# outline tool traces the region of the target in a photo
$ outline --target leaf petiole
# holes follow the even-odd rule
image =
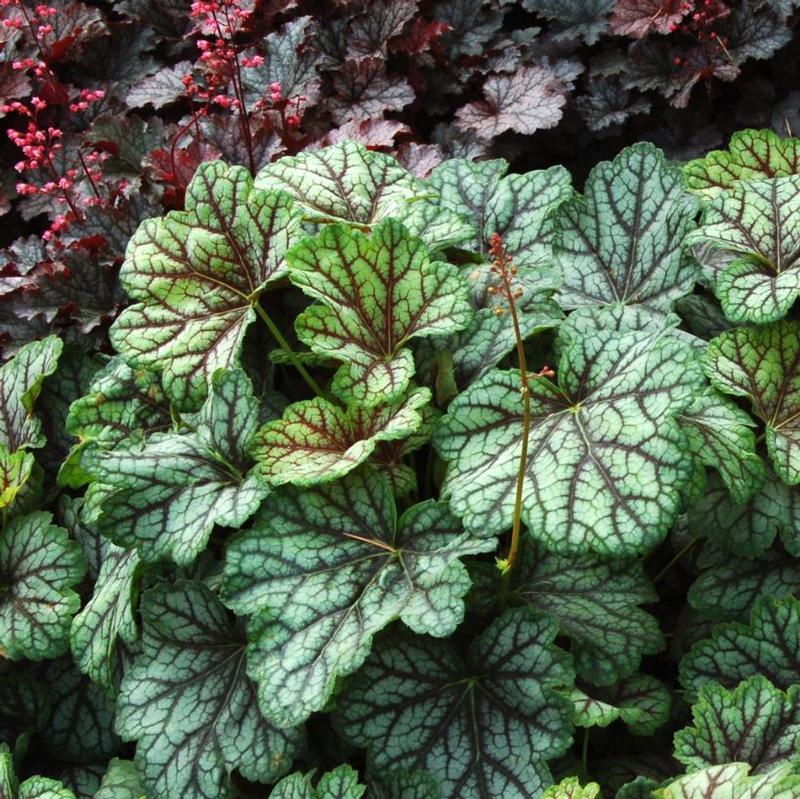
[[[320,386],[307,370],[277,326],[260,303],[256,302],[252,306],[264,322],[273,337],[308,385],[316,395],[325,399],[335,405],[342,405],[340,401]]]

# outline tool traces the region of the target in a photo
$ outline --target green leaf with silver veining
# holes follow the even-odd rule
[[[570,695],[574,705],[574,721],[577,726],[586,727],[605,727],[617,720],[621,721],[636,735],[650,735],[669,720],[671,705],[671,694],[663,683],[651,676],[642,674],[634,674],[609,687],[584,689],[576,687]]]
[[[800,173],[800,139],[793,138],[781,139],[772,129],[758,130],[744,130],[734,133],[729,142],[728,150],[712,150],[703,157],[688,162],[683,168],[687,185],[691,190],[705,198],[713,198],[735,187],[740,181],[787,176]]]
[[[793,596],[780,599],[760,598],[754,606],[748,624],[732,623],[717,625],[710,638],[696,643],[682,659],[680,665],[680,681],[687,689],[696,690],[707,683],[718,683],[731,688],[749,677],[761,674],[777,687],[785,690],[794,684],[800,683],[800,601]]]
[[[531,431],[521,516],[531,535],[551,549],[564,552],[594,551],[600,554],[625,556],[639,553],[659,542],[679,511],[681,493],[693,466],[675,417],[686,410],[703,381],[691,349],[667,330],[614,330],[601,327],[580,331],[586,319],[578,312],[559,328],[558,384],[543,377],[530,377]],[[449,462],[443,492],[467,528],[497,533],[511,525],[523,428],[523,407],[517,370],[492,370],[455,398],[439,425],[433,440],[440,456]]]
[[[590,172],[583,195],[564,203],[555,215],[555,252],[562,269],[564,283],[559,298],[565,308],[619,303],[644,306],[655,311],[668,311],[677,299],[691,292],[696,278],[696,266],[683,250],[684,237],[694,227],[698,204],[696,199],[685,193],[680,168],[667,164],[662,152],[647,142],[625,148],[613,161],[600,163]]]
[[[309,489],[286,488],[272,495],[251,527],[234,538],[227,549],[222,591],[223,600],[238,614],[258,614],[250,624],[249,674],[258,684],[262,711],[275,723],[283,727],[302,723],[312,712],[322,709],[331,695],[337,678],[356,671],[370,651],[373,636],[397,617],[417,632],[443,637],[452,633],[464,617],[463,599],[471,583],[459,557],[495,549],[495,540],[467,536],[444,502],[427,501],[413,506],[398,517],[389,481],[373,470],[362,470],[325,486]]]
[[[761,486],[746,502],[736,502],[729,492],[727,487],[718,476],[712,475],[704,489],[701,497],[690,504],[687,512],[689,531],[694,537],[707,537],[722,549],[743,557],[757,557],[766,552],[778,534],[788,552],[800,556],[800,486],[788,486],[778,478],[770,467]]]
[[[779,598],[800,594],[800,560],[783,552],[771,550],[760,557],[751,559],[736,558],[725,552],[718,552],[716,557],[690,588],[688,594],[688,599],[691,606],[702,613],[708,619],[721,621],[746,620],[759,597],[765,596]]]
[[[800,237],[793,222],[800,211],[800,174],[770,180],[746,181],[719,195],[705,209],[701,227],[687,237],[686,244],[693,247],[710,279],[727,318],[734,323],[751,322],[761,324],[777,321],[786,316],[800,293]]]
[[[516,597],[557,621],[560,634],[569,637],[576,671],[583,680],[600,685],[607,685],[632,674],[639,666],[642,655],[655,653],[663,649],[664,644],[657,620],[639,606],[657,601],[657,594],[645,575],[640,562],[634,560],[600,559],[593,556],[563,556],[525,543],[521,551],[517,567],[512,574],[511,593]]]
[[[663,787],[652,791],[653,799],[800,799],[800,775],[793,774],[791,766],[786,765],[775,768],[768,773],[749,776],[750,768],[748,764],[734,762],[710,767],[682,776]]]
[[[232,625],[227,613],[209,589],[198,582],[180,581],[173,585],[160,585],[143,594],[141,606],[144,642],[142,654],[123,680],[117,704],[116,730],[125,740],[137,741],[135,760],[141,781],[149,794],[167,799],[222,799],[233,795],[230,774],[235,769],[248,780],[263,782],[275,780],[287,771],[300,743],[300,731],[278,731],[259,716],[256,691],[245,672],[246,641]]]
[[[436,370],[443,349],[451,353],[453,376],[459,386],[467,386],[501,361],[516,346],[516,335],[508,310],[508,303],[500,277],[491,271],[491,265],[483,264],[465,272],[470,289],[470,299],[474,312],[472,318],[463,330],[449,336],[431,338],[418,347],[418,362],[421,355],[430,370]],[[561,283],[556,270],[546,266],[530,265],[519,267],[510,280],[513,292],[517,293],[515,304],[522,339],[526,339],[538,331],[557,326],[564,316],[552,295]]]
[[[183,409],[196,409],[206,396],[212,375],[219,368],[236,366],[247,327],[256,315],[253,309],[260,291],[267,283],[286,274],[285,252],[299,231],[300,217],[288,195],[254,189],[252,179],[245,168],[214,161],[201,164],[187,190],[184,211],[174,211],[161,218],[144,220],[130,241],[120,275],[123,287],[136,303],[124,310],[111,329],[111,341],[131,366],[161,370],[166,394]]]
[[[38,341],[34,341],[22,347],[12,359],[0,367],[0,443],[9,453],[24,448],[40,448],[45,444],[41,422],[33,413],[33,406],[41,391],[44,379],[55,371],[63,346],[62,341],[54,335]]]
[[[52,712],[51,720],[40,734],[40,738],[51,755],[62,761],[73,764],[102,763],[119,752],[121,742],[113,731],[114,711],[114,701],[102,688],[94,684],[76,668],[69,655],[46,663],[44,674],[45,681],[48,686]]]
[[[78,544],[69,540],[66,531],[52,524],[51,513],[38,511],[9,521],[0,537],[0,649],[4,656],[16,659],[24,657],[33,660],[55,657],[65,652],[69,644],[69,631],[72,618],[80,606],[80,597],[72,589],[82,578],[87,567]]]
[[[92,500],[99,532],[124,548],[136,548],[143,559],[150,560],[170,556],[179,564],[188,564],[204,549],[214,525],[238,527],[254,513],[269,490],[257,472],[247,451],[258,427],[258,407],[249,378],[239,369],[217,372],[213,377],[210,393],[199,413],[188,422],[193,426],[188,433],[156,433],[143,442],[129,439],[112,450],[93,450],[84,458],[86,467],[98,482],[92,488],[96,494]]]
[[[75,799],[74,793],[57,780],[38,776],[34,776],[27,779],[21,784],[17,795],[17,799]]]
[[[118,356],[109,360],[95,376],[86,395],[71,403],[66,424],[67,432],[85,442],[94,442],[103,447],[109,448],[135,433],[148,433],[169,429],[172,424],[169,406],[156,373],[143,368],[133,369]]]
[[[763,485],[766,474],[763,462],[755,450],[754,422],[749,415],[711,387],[696,395],[693,402],[685,412],[677,418],[686,436],[688,448],[703,466],[716,469],[736,502],[744,503]]]
[[[741,328],[725,332],[709,344],[707,358],[707,371],[711,380],[722,392],[751,399],[754,413],[766,424],[766,444],[776,472],[781,479],[790,484],[800,483],[800,322],[785,321],[759,328]]]
[[[77,667],[110,694],[116,693],[117,679],[120,670],[119,655],[117,645],[119,640],[132,644],[138,635],[135,613],[135,596],[140,569],[140,560],[136,550],[126,550],[99,536],[95,529],[90,532],[98,538],[98,545],[102,557],[99,574],[94,585],[92,596],[73,620],[70,634],[71,650]]]
[[[98,789],[94,794],[93,799],[147,799],[133,762],[113,757],[109,762],[107,770]]]
[[[764,676],[754,676],[730,690],[713,683],[703,686],[692,709],[693,723],[676,733],[674,741],[676,758],[691,771],[735,761],[747,762],[752,768],[753,773],[767,773],[772,769],[787,764],[797,765],[800,740],[800,685],[792,685],[784,692],[773,686]]]
[[[406,345],[412,338],[450,333],[465,327],[472,315],[466,282],[457,267],[441,262],[432,262],[422,241],[410,235],[401,224],[393,220],[386,220],[375,227],[369,237],[344,225],[328,226],[315,238],[307,238],[287,254],[292,282],[318,302],[301,313],[294,324],[298,337],[315,352],[344,362],[334,377],[334,391],[342,397],[371,405],[396,398],[405,391],[414,372],[413,354]]]
[[[313,782],[313,772],[308,774],[295,773],[284,778],[274,787],[269,795],[269,799],[361,799],[366,789],[364,785],[358,783],[358,773],[348,765],[342,765],[322,775],[314,787]]]
[[[573,195],[570,173],[562,165],[521,174],[507,175],[508,163],[501,159],[477,162],[454,157],[445,161],[434,169],[427,181],[441,197],[440,203],[458,213],[467,215],[471,223],[472,233],[470,240],[461,246],[488,259],[490,235],[497,233],[502,237],[504,247],[517,267],[534,265],[552,261],[553,216],[552,212]]]
[[[426,183],[416,178],[390,155],[370,150],[359,142],[345,141],[328,147],[304,152],[292,157],[285,157],[264,167],[256,176],[255,185],[259,189],[284,191],[293,197],[307,221],[318,223],[343,222],[354,228],[368,229],[388,218],[401,221],[408,230],[421,238],[432,248],[441,248],[461,243],[470,236],[470,228],[462,213],[452,211],[438,200],[436,192]]]
[[[423,411],[430,399],[429,389],[419,388],[411,391],[406,397],[393,402],[369,408],[354,404],[341,408],[321,398],[295,403],[286,408],[282,419],[267,423],[255,437],[252,450],[262,476],[270,485],[289,483],[305,486],[331,481],[346,474],[368,459],[379,442],[404,440],[417,431],[423,423]]]
[[[374,769],[419,768],[429,771],[440,784],[442,799],[534,799],[551,781],[545,761],[564,752],[571,740],[571,702],[553,689],[571,685],[572,677],[568,656],[551,645],[557,632],[556,625],[524,608],[515,608],[494,621],[463,654],[450,642],[397,633],[375,649],[337,703],[337,725],[347,740],[358,746],[367,746],[368,760]]]

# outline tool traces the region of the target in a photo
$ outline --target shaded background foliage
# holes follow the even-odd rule
[[[280,156],[350,138],[397,155],[414,173],[424,176],[445,157],[505,157],[519,172],[562,162],[580,186],[591,165],[636,140],[651,140],[681,161],[724,143],[733,130],[746,126],[770,127],[784,134],[800,129],[800,66],[794,1],[640,0],[380,0],[368,3],[357,0],[240,0],[228,6],[229,28],[217,28],[213,3],[172,0],[132,0],[93,4],[72,0],[27,7],[5,0],[0,38],[0,98],[11,137],[0,144],[4,164],[19,164],[19,171],[4,170],[0,194],[2,236],[0,330],[7,352],[53,329],[103,349],[107,326],[124,302],[115,277],[127,240],[141,219],[181,205],[188,181],[200,161],[218,157],[256,169]],[[45,148],[31,157],[21,154],[25,145]],[[244,127],[238,97],[249,120]]]

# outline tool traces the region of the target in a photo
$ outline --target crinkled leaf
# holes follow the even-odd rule
[[[757,559],[734,558],[726,554],[718,558],[697,580],[689,589],[688,598],[690,605],[702,613],[705,617],[715,620],[745,620],[758,598],[763,596],[779,598],[800,594],[800,563],[792,556],[774,550]]]
[[[261,475],[270,484],[292,483],[303,487],[337,479],[368,459],[379,442],[405,439],[420,428],[423,420],[421,412],[430,399],[429,389],[413,389],[408,396],[395,402],[368,408],[358,405],[341,408],[321,398],[295,403],[286,408],[282,419],[267,423],[257,434],[252,447]]]
[[[348,46],[351,53],[357,57],[376,54],[387,55],[389,39],[401,34],[404,28],[418,13],[418,0],[379,0],[371,4],[355,17],[350,26],[350,34],[348,38]]]
[[[580,111],[589,130],[597,132],[616,128],[633,116],[648,113],[651,109],[651,104],[646,100],[633,94],[624,87],[619,80],[607,77],[598,77],[589,81],[587,93],[576,99],[576,105]]]
[[[664,645],[657,621],[638,606],[656,601],[657,595],[647,579],[639,562],[613,559],[598,559],[592,556],[564,556],[525,545],[521,552],[518,565],[512,576],[511,590],[515,596],[558,622],[560,633],[571,639],[576,671],[581,678],[595,684],[606,685],[628,676],[637,669],[642,655],[657,653]]]
[[[315,352],[333,357],[345,363],[334,377],[334,387],[341,396],[369,405],[395,399],[405,391],[414,372],[413,354],[405,345],[413,338],[448,333],[464,328],[471,316],[466,283],[456,267],[442,262],[431,262],[423,242],[407,233],[401,224],[387,220],[376,226],[370,237],[341,225],[329,226],[314,239],[307,239],[289,252],[290,276],[294,284],[320,303],[313,305],[298,316],[295,326],[299,338]]]
[[[94,586],[92,597],[73,620],[70,634],[71,648],[77,667],[110,694],[116,693],[116,679],[120,671],[117,648],[118,638],[130,644],[136,640],[138,633],[135,615],[134,596],[139,568],[139,557],[135,550],[127,551],[104,539],[100,544],[103,554],[100,571]]]
[[[681,491],[692,467],[675,416],[687,408],[700,379],[699,369],[689,348],[669,333],[655,328],[645,331],[594,329],[578,332],[588,318],[574,313],[559,331],[561,353],[558,386],[543,377],[530,377],[531,407],[531,432],[523,494],[523,520],[532,536],[558,552],[592,551],[620,556],[638,553],[659,541],[678,513]],[[443,491],[467,528],[498,532],[511,525],[523,428],[523,411],[518,372],[493,370],[472,384],[453,401],[434,435],[435,448],[449,464]]]
[[[0,442],[10,453],[26,447],[40,448],[45,443],[41,431],[41,421],[33,415],[33,406],[40,393],[44,379],[55,371],[63,345],[59,338],[51,336],[40,341],[31,342],[20,349],[12,360],[0,367]]]
[[[285,774],[299,744],[299,731],[277,731],[259,715],[254,686],[245,674],[245,642],[233,628],[222,606],[209,589],[200,583],[181,581],[172,586],[160,585],[143,594],[141,607],[145,649],[123,681],[117,705],[116,728],[125,740],[137,740],[135,763],[147,793],[167,799],[218,799],[232,795],[229,775],[235,768],[247,779],[266,782]]]
[[[738,503],[721,480],[712,475],[701,496],[688,507],[689,531],[696,537],[707,537],[722,549],[743,557],[757,557],[767,551],[778,533],[787,550],[794,555],[800,555],[800,539],[797,534],[800,529],[800,487],[786,486],[769,468],[766,478],[754,482],[755,493],[744,502]]]
[[[195,420],[194,429],[186,434],[156,433],[144,442],[129,440],[110,450],[91,450],[84,459],[86,468],[99,483],[93,486],[97,496],[92,497],[99,532],[127,549],[136,548],[143,559],[150,560],[171,556],[178,564],[189,564],[204,549],[215,524],[235,527],[241,525],[254,513],[269,491],[246,452],[258,426],[258,404],[248,377],[239,369],[217,372],[212,379],[211,391]]]
[[[793,597],[779,599],[760,598],[754,606],[748,624],[730,623],[716,626],[711,637],[695,644],[680,662],[680,681],[687,689],[696,690],[707,683],[719,683],[731,689],[750,676],[763,675],[776,687],[786,690],[792,685],[800,682],[800,601]]]
[[[610,32],[617,36],[629,36],[640,40],[652,32],[663,34],[672,33],[675,28],[692,9],[691,5],[681,0],[616,0],[609,22]]]
[[[700,688],[698,700],[693,707],[693,724],[677,732],[675,736],[675,757],[691,770],[737,761],[749,763],[754,774],[767,773],[772,769],[788,763],[796,765],[800,738],[800,686],[790,686],[785,693],[774,686],[763,676],[755,676],[741,683],[731,691],[720,685],[708,684]]]
[[[66,656],[46,664],[45,675],[49,689],[52,712],[51,720],[42,732],[41,737],[48,751],[58,759],[75,764],[90,763],[103,763],[120,749],[120,740],[113,732],[114,706],[113,700],[99,687],[78,671],[70,657]]]
[[[192,72],[192,63],[188,61],[183,61],[174,65],[161,67],[155,74],[144,78],[132,86],[125,95],[125,101],[129,108],[139,108],[150,105],[155,109],[159,109],[174,102],[184,96],[186,92],[186,87],[183,82],[184,76]]]
[[[428,179],[431,185],[441,197],[439,202],[452,210],[468,217],[471,223],[472,237],[465,247],[486,257],[489,250],[489,239],[493,233],[501,234],[504,247],[517,267],[540,263],[551,259],[553,230],[552,212],[573,195],[570,174],[561,166],[519,174],[507,175],[508,165],[504,160],[476,162],[464,159],[450,159],[435,168]]]
[[[775,469],[780,478],[792,485],[800,482],[800,323],[787,321],[757,328],[741,328],[725,332],[708,345],[707,372],[713,383],[722,391],[751,400],[755,414],[765,423],[767,449]]]
[[[263,189],[286,191],[294,198],[308,221],[320,223],[343,222],[360,229],[367,229],[390,217],[403,223],[409,232],[423,239],[429,246],[439,248],[457,244],[469,237],[469,229],[462,215],[440,205],[431,187],[415,177],[391,156],[367,149],[363,144],[352,141],[344,141],[319,150],[308,150],[294,157],[285,157],[261,170],[256,178],[256,186]]]
[[[276,82],[280,83],[282,96],[289,99],[301,94],[313,99],[317,93],[316,63],[318,56],[314,48],[309,46],[309,41],[313,36],[316,27],[312,16],[301,16],[286,23],[283,27],[268,34],[264,40],[264,64],[257,69],[247,69],[242,71],[242,79],[245,91],[245,101],[249,106],[269,95],[269,85]]]
[[[15,659],[24,657],[33,660],[56,657],[68,649],[69,630],[72,618],[80,606],[80,598],[72,589],[84,575],[86,564],[77,543],[70,541],[65,530],[51,524],[51,513],[35,512],[9,521],[0,537],[0,648],[5,656]]]
[[[782,139],[770,129],[760,130],[745,130],[734,133],[730,140],[728,150],[713,150],[701,158],[690,161],[684,167],[687,185],[693,191],[707,198],[716,197],[724,191],[732,189],[742,180],[788,176],[800,173],[800,139],[791,138]]]
[[[617,720],[621,721],[636,735],[649,735],[668,721],[671,707],[671,696],[669,690],[658,680],[648,675],[635,674],[610,687],[585,690],[578,688],[573,689],[571,697],[575,707],[574,717],[575,725],[583,727],[605,727]]]
[[[158,380],[158,375],[145,369],[133,369],[118,356],[110,360],[95,376],[86,395],[76,400],[70,407],[66,423],[67,432],[85,442],[92,441],[109,448],[138,431],[146,433],[168,429],[172,423],[169,406]]]
[[[667,785],[652,792],[654,799],[797,799],[800,795],[800,776],[791,773],[791,767],[787,765],[778,767],[765,774],[749,776],[750,766],[746,763],[737,762],[713,766],[680,777]]]
[[[550,781],[545,760],[564,752],[571,739],[571,703],[552,688],[570,684],[572,677],[568,657],[552,646],[557,626],[521,607],[506,612],[475,640],[464,657],[448,642],[400,634],[383,642],[371,655],[338,703],[337,715],[340,731],[355,745],[366,746],[372,767],[383,770],[397,767],[426,769],[439,781],[442,799],[495,799],[534,799]]]
[[[458,557],[494,549],[495,540],[465,535],[445,504],[429,501],[415,505],[398,518],[389,482],[375,471],[361,471],[323,487],[299,490],[290,487],[272,496],[251,528],[235,537],[227,549],[222,598],[238,615],[261,613],[251,624],[250,675],[258,684],[262,712],[282,727],[300,724],[313,712],[322,709],[331,695],[337,677],[356,671],[370,651],[373,636],[398,616],[415,631],[442,637],[452,633],[464,617],[463,597],[471,583]]]
[[[361,226],[370,226],[388,217],[403,218],[405,207],[418,195],[418,187],[412,176],[392,156],[368,150],[364,145],[353,142],[344,142],[323,149],[306,151],[296,156],[283,158],[261,170],[256,178],[255,184],[257,189],[286,191],[294,198],[309,220],[316,222],[333,222],[342,221]]]
[[[608,27],[608,14],[614,6],[614,0],[523,0],[523,4],[526,9],[541,15],[557,23],[555,34],[556,38],[579,38],[590,45],[595,43]]]
[[[598,304],[639,304],[656,311],[668,311],[676,299],[690,292],[696,279],[696,267],[683,250],[684,238],[695,224],[697,201],[685,193],[680,168],[667,164],[662,152],[650,144],[640,143],[624,149],[613,161],[601,163],[590,172],[583,196],[578,196],[562,205],[555,217],[555,251],[562,269],[564,283],[559,299],[566,308]]]
[[[298,772],[284,778],[274,787],[269,795],[269,799],[360,799],[364,794],[365,786],[358,783],[358,773],[348,765],[342,765],[322,775],[316,785],[312,784],[312,773],[304,774]]]
[[[206,396],[209,381],[217,368],[235,366],[246,329],[254,317],[252,307],[265,283],[285,274],[284,254],[298,230],[300,219],[287,195],[255,189],[248,170],[214,161],[201,165],[187,190],[185,212],[172,212],[163,218],[144,221],[131,240],[119,278],[128,293],[138,303],[126,309],[111,328],[111,340],[131,366],[162,369],[165,392],[184,409],[195,409]]]
[[[387,73],[385,59],[380,56],[369,56],[353,59],[347,59],[335,73],[333,79],[334,99],[329,103],[335,122],[341,124],[350,120],[381,116],[387,111],[400,111],[415,100],[414,90],[405,78]]]
[[[561,119],[569,87],[551,67],[542,65],[522,67],[510,75],[500,74],[490,76],[483,85],[484,99],[464,105],[456,114],[457,125],[462,129],[474,130],[482,139],[491,139],[508,130],[512,130],[522,134],[532,134],[539,130],[555,127]]]
[[[687,244],[694,245],[704,267],[714,284],[714,290],[728,319],[735,323],[750,322],[761,324],[776,321],[786,316],[800,292],[800,238],[792,221],[800,211],[800,174],[785,177],[739,183],[713,199],[705,209],[702,226],[687,238]]]
[[[748,414],[714,390],[709,388],[696,396],[691,406],[679,418],[680,425],[686,435],[688,448],[704,466],[716,469],[724,481],[735,502],[745,503],[765,481],[765,470],[761,459],[755,451],[755,424]]]

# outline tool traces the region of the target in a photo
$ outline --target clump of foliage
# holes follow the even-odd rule
[[[0,6],[0,113],[8,138],[0,144],[4,162],[17,165],[0,179],[0,211],[5,231],[1,245],[0,342],[7,358],[27,342],[54,332],[77,345],[108,351],[107,329],[128,299],[117,280],[127,241],[144,219],[182,208],[189,182],[201,162],[217,159],[246,166],[252,175],[281,157],[351,139],[393,155],[415,176],[425,177],[447,157],[503,157],[521,171],[567,162],[580,181],[602,154],[609,157],[636,140],[653,140],[672,157],[685,159],[722,144],[738,126],[770,126],[785,135],[798,127],[800,64],[797,53],[795,0],[287,0],[124,0],[120,2],[3,0]]]
[[[0,507],[0,795],[9,797],[205,799],[240,796],[427,799],[651,797],[800,797],[800,601],[797,489],[800,479],[800,323],[796,320],[798,141],[750,129],[737,134],[727,148],[679,166],[650,143],[636,144],[594,167],[579,194],[562,166],[511,174],[504,160],[447,159],[421,179],[395,159],[351,140],[281,158],[256,172],[215,159],[198,166],[179,209],[141,221],[127,244],[119,281],[130,302],[109,328],[114,354],[96,354],[52,334],[24,345],[0,369]]]

